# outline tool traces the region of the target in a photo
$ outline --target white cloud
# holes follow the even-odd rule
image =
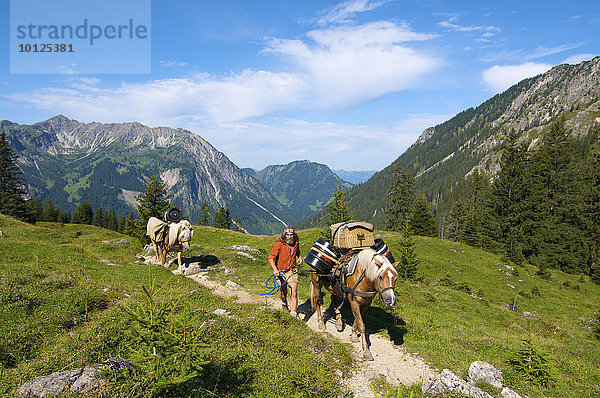
[[[450,17],[447,21],[443,21],[438,23],[438,27],[439,26],[451,31],[468,32],[476,31],[495,32],[499,32],[502,30],[496,26],[490,25],[468,26],[459,25],[454,23],[459,19],[456,17]]]
[[[362,0],[350,0],[339,4],[327,10],[321,17],[316,19],[315,22],[320,25],[336,24],[351,23],[351,17],[360,12],[370,11],[382,5],[387,2],[386,0],[382,1]]]
[[[571,64],[578,64],[584,61],[590,60],[597,56],[596,54],[586,53],[588,54],[579,54],[573,55],[565,59],[562,63]]]
[[[156,80],[139,84],[123,84],[117,88],[95,88],[96,81],[86,81],[82,79],[67,89],[55,88],[47,88],[8,95],[11,100],[32,105],[37,108],[70,115],[80,120],[129,121],[134,120],[153,125],[180,122],[184,120],[200,120],[206,125],[225,123],[263,115],[285,109],[289,106],[297,105],[303,101],[304,83],[297,74],[246,70],[241,73],[222,78],[201,74],[186,78]]]
[[[496,65],[488,69],[483,72],[483,81],[496,93],[500,93],[524,79],[538,75],[547,71],[552,67],[552,65],[540,63],[527,62],[519,65]]]
[[[268,124],[256,123],[238,123],[213,131],[205,129],[195,130],[220,150],[225,152],[231,160],[241,167],[250,167],[261,169],[270,164],[284,164],[296,159],[305,159],[326,164],[331,167],[352,170],[364,169],[369,170],[380,169],[388,165],[413,144],[425,128],[433,126],[449,119],[453,115],[413,114],[392,124],[361,125],[325,122],[310,122],[294,119],[277,119]],[[285,147],[271,145],[274,137],[285,137]],[[355,159],[362,159],[358,164]]]
[[[308,79],[315,98],[321,106],[330,107],[346,106],[368,101],[383,95],[414,87],[419,83],[417,79],[443,64],[440,59],[417,51],[401,43],[432,39],[434,35],[412,32],[408,26],[381,21],[353,27],[340,27],[313,31],[306,33],[313,43],[297,40],[273,39],[269,41],[268,51],[282,55],[293,60]]]

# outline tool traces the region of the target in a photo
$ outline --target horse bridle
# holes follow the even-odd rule
[[[383,289],[377,290],[378,282],[375,283],[375,292],[364,292],[355,290],[365,277],[367,271],[363,270],[360,277],[356,283],[353,288],[348,288],[344,282],[342,285],[342,289],[353,296],[355,295],[361,297],[370,298],[368,297],[373,297],[379,293],[381,301],[383,301],[382,297],[382,293],[388,290],[394,289],[394,286],[389,286]],[[387,265],[380,268],[377,277],[387,269],[393,269],[392,265]]]

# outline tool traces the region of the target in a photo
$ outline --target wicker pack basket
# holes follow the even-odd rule
[[[332,242],[335,247],[347,249],[369,247],[374,245],[373,224],[360,221],[350,221],[348,222],[339,223],[331,226],[332,238]]]

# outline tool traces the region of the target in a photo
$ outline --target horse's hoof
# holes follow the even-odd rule
[[[363,354],[363,359],[366,361],[374,361],[374,358],[371,352],[366,352],[364,353]]]
[[[350,338],[350,341],[354,343],[356,343],[360,342],[360,340],[357,335],[352,334]]]
[[[343,325],[336,325],[336,328],[338,332],[343,332]]]

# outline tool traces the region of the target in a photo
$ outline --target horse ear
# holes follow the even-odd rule
[[[398,261],[393,263],[392,262],[392,266],[395,268],[397,268],[398,265],[400,261]]]

